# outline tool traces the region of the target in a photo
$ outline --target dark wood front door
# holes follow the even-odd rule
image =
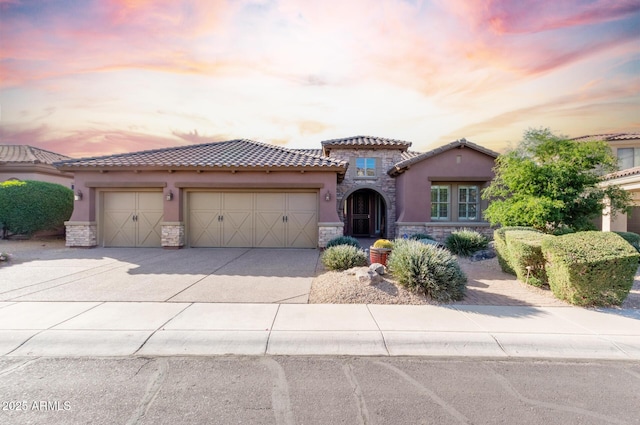
[[[370,192],[366,191],[358,191],[351,194],[349,206],[350,214],[351,233],[353,236],[368,237],[374,234],[372,214],[374,210],[372,203],[373,199]]]

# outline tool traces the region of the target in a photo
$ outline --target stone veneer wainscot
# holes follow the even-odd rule
[[[66,227],[66,247],[93,247],[97,246],[97,226],[96,222],[78,222],[68,221],[64,223]]]

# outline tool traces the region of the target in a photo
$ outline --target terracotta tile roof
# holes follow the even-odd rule
[[[393,139],[367,136],[355,136],[353,137],[321,141],[321,143],[324,149],[329,151],[331,147],[369,148],[399,148],[403,150],[407,150],[411,146],[411,142]]]
[[[603,180],[612,180],[620,178],[633,176],[636,175],[640,175],[640,166],[635,167],[622,170],[612,173],[603,176]]]
[[[427,158],[432,157],[449,150],[460,147],[468,147],[475,150],[495,158],[499,157],[498,153],[466,140],[467,139],[463,138],[424,153],[417,153],[416,155],[410,156],[395,164],[395,166],[388,171],[388,174],[393,176],[401,173],[411,165],[421,161]]]
[[[293,168],[347,169],[347,162],[313,155],[290,149],[244,139],[221,142],[183,146],[113,155],[64,161],[55,164],[59,169],[98,168],[144,168],[161,169],[194,168]]]
[[[401,155],[402,161],[404,161],[412,158],[421,154],[421,152],[411,151],[404,151],[406,152],[402,152]]]
[[[610,141],[633,140],[640,140],[640,133],[610,133],[608,134],[603,134],[591,135],[583,136],[571,139],[575,141],[583,141],[587,142],[592,141]]]
[[[0,145],[0,163],[12,163],[51,164],[57,161],[72,159],[70,157],[45,150],[27,145]]]
[[[317,156],[323,156],[323,153],[322,149],[292,149],[292,151],[310,155]]]

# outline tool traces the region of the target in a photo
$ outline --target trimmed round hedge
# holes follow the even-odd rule
[[[70,217],[73,210],[73,190],[58,184],[31,180],[19,181],[12,180],[0,183],[0,227],[4,235],[9,234],[19,234],[30,235],[37,231],[61,228]]]

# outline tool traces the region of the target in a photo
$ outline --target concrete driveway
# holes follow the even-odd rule
[[[249,249],[243,248],[166,250],[149,248],[109,248],[77,249],[65,248],[61,243],[30,249],[16,249],[12,252],[11,247],[3,243],[0,250],[12,253],[12,260],[0,266],[0,301],[144,301],[187,302],[264,303],[307,303],[312,280],[316,273],[320,251],[309,249]]]

